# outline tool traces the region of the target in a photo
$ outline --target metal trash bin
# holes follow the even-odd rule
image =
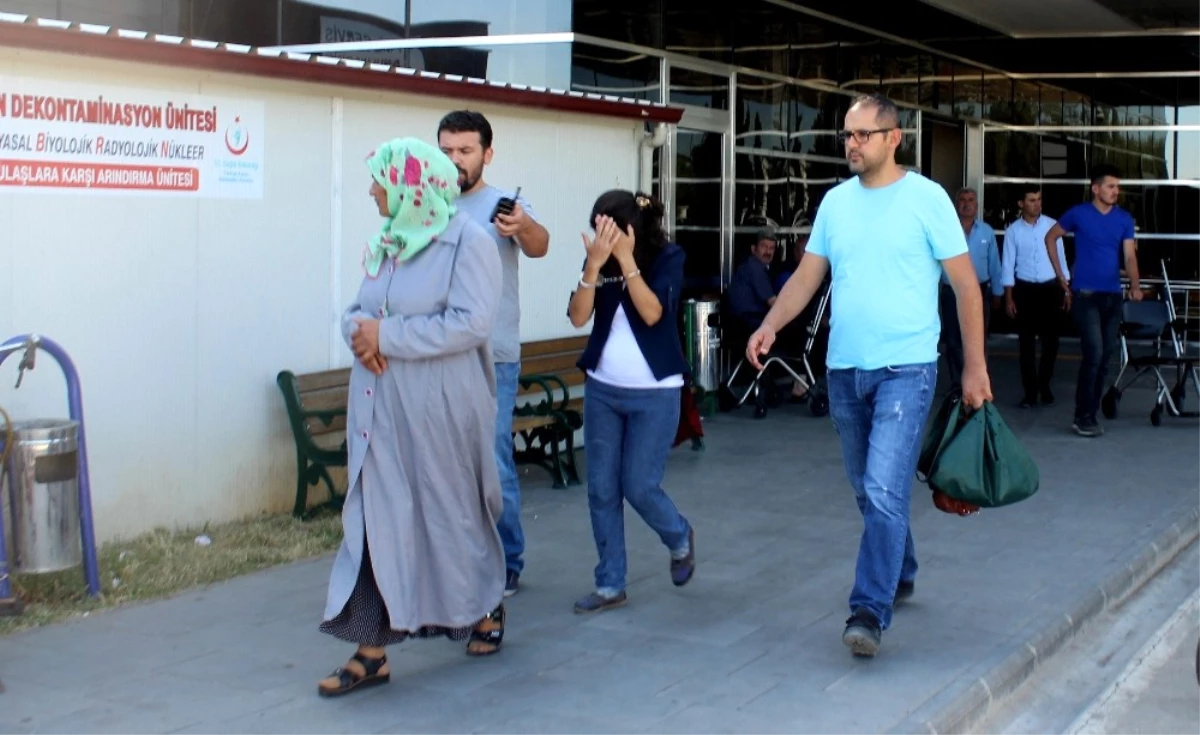
[[[13,572],[22,573],[42,573],[60,571],[81,565],[82,557],[79,493],[78,450],[79,422],[71,420],[42,419],[13,422],[13,444],[9,461],[9,487],[12,503]]]
[[[704,391],[713,392],[720,386],[720,332],[717,327],[710,325],[709,317],[719,313],[719,301],[690,299],[685,302],[685,329],[687,336],[687,357],[692,369],[693,383]]]

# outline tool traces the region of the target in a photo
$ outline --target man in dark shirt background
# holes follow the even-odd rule
[[[776,296],[770,274],[770,266],[774,259],[777,246],[776,237],[772,229],[763,229],[758,232],[750,255],[735,272],[728,289],[728,302],[734,316],[743,322],[751,332],[756,330],[775,301]]]
[[[750,254],[734,273],[727,291],[727,302],[733,318],[741,322],[748,335],[757,330],[776,299],[776,293],[770,272],[777,248],[777,239],[773,229],[765,228],[758,231]],[[755,414],[756,419],[765,417],[768,403],[777,404],[781,399],[777,394],[775,385],[765,373],[758,381]],[[796,340],[803,338],[790,332],[781,335],[777,344],[785,354],[795,354]],[[793,385],[792,394],[797,400],[803,397],[805,389],[802,385]]]

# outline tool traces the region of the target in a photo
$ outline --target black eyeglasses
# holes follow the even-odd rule
[[[886,133],[897,128],[891,127],[873,130],[866,130],[840,131],[835,135],[838,142],[844,145],[852,137],[858,144],[865,144],[869,141],[871,136],[878,133]]]

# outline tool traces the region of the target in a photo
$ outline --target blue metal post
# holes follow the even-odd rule
[[[3,507],[2,496],[0,496],[0,604],[13,599],[10,577],[10,571],[7,556],[7,547],[4,529]],[[4,455],[5,443],[0,437],[0,456]],[[4,476],[8,468],[0,465],[0,479]]]

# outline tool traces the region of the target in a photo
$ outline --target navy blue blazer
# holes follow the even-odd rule
[[[594,325],[586,347],[577,364],[584,371],[597,368],[604,347],[609,336],[617,307],[622,305],[638,345],[656,379],[661,380],[676,374],[690,375],[690,369],[682,350],[678,328],[678,310],[683,281],[685,253],[676,243],[667,243],[649,269],[640,275],[659,299],[663,312],[658,322],[652,326],[647,325],[638,312],[626,288],[619,282],[597,286],[594,301]]]

